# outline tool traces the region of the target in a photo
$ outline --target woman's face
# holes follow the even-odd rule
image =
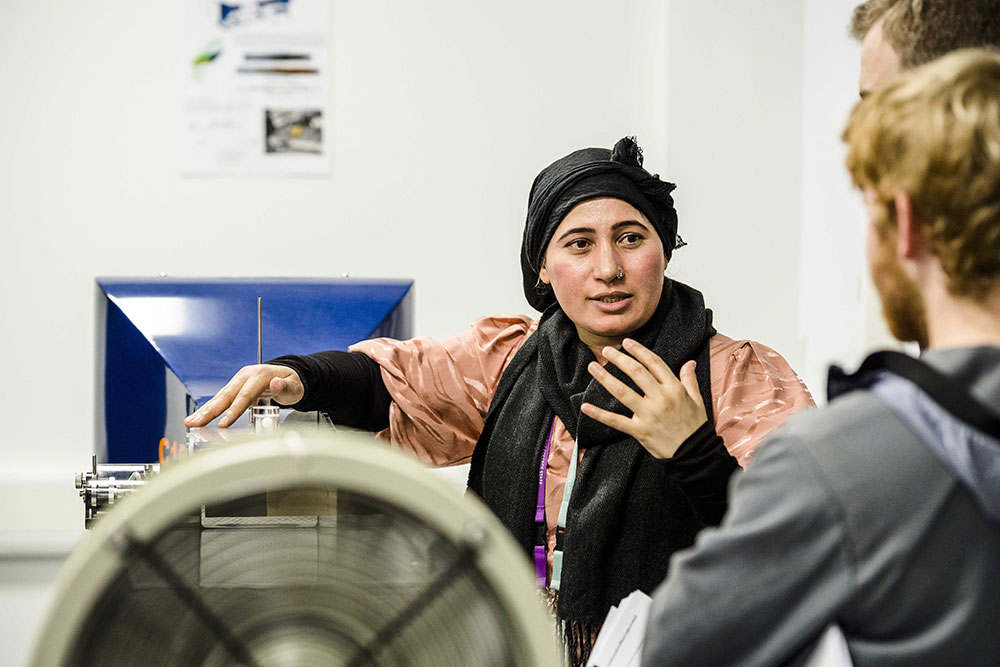
[[[663,246],[657,233],[645,216],[630,204],[615,198],[601,198],[586,201],[574,207],[557,228],[547,247],[540,275],[541,281],[550,285],[562,309],[575,324],[580,337],[592,350],[607,345],[618,346],[623,339],[647,322],[657,307],[662,292],[666,262]],[[624,277],[618,278],[620,268]]]

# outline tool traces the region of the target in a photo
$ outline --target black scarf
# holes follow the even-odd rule
[[[530,556],[534,544],[538,470],[553,416],[558,416],[585,452],[578,470],[568,510],[558,616],[570,630],[597,629],[610,608],[637,588],[650,593],[665,577],[672,552],[690,545],[701,525],[687,497],[665,476],[663,468],[636,440],[579,413],[583,401],[629,416],[630,412],[589,375],[585,367],[595,357],[579,338],[576,329],[557,304],[545,310],[536,333],[520,349],[500,379],[471,462],[469,488],[484,500]],[[697,361],[696,375],[711,422],[709,339],[716,332],[700,291],[667,279],[656,313],[632,337],[664,358],[675,374],[690,358]],[[636,388],[619,369],[608,363],[607,369],[615,376]]]

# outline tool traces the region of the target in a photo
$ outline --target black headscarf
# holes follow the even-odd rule
[[[550,288],[538,282],[543,258],[549,242],[564,217],[577,205],[588,200],[604,197],[616,198],[631,204],[650,221],[660,238],[668,260],[673,249],[684,245],[677,234],[677,215],[671,194],[676,185],[662,180],[642,167],[642,151],[633,137],[624,137],[612,149],[588,148],[575,151],[546,167],[534,180],[529,197],[528,209],[521,250],[521,264],[524,293],[530,305],[538,311],[543,311],[556,300]]]

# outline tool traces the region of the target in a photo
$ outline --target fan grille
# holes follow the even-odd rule
[[[142,543],[127,537],[116,540],[121,552],[120,569],[93,606],[74,643],[70,665],[257,665],[265,666],[348,665],[514,665],[527,663],[509,640],[515,634],[499,600],[478,569],[474,543],[454,543],[404,509],[351,490],[297,488],[272,490],[267,498],[327,496],[324,514],[287,516],[260,515],[261,494],[224,500],[222,513],[209,508],[199,516],[183,516],[152,540]]]

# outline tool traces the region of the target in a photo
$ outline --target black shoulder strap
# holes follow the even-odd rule
[[[895,351],[881,351],[869,355],[854,374],[848,375],[838,368],[831,368],[829,382],[830,398],[854,389],[868,386],[875,380],[879,371],[887,371],[911,381],[954,417],[969,425],[1000,440],[1000,418],[995,411],[970,394],[967,388],[954,379],[938,371],[920,359]]]

